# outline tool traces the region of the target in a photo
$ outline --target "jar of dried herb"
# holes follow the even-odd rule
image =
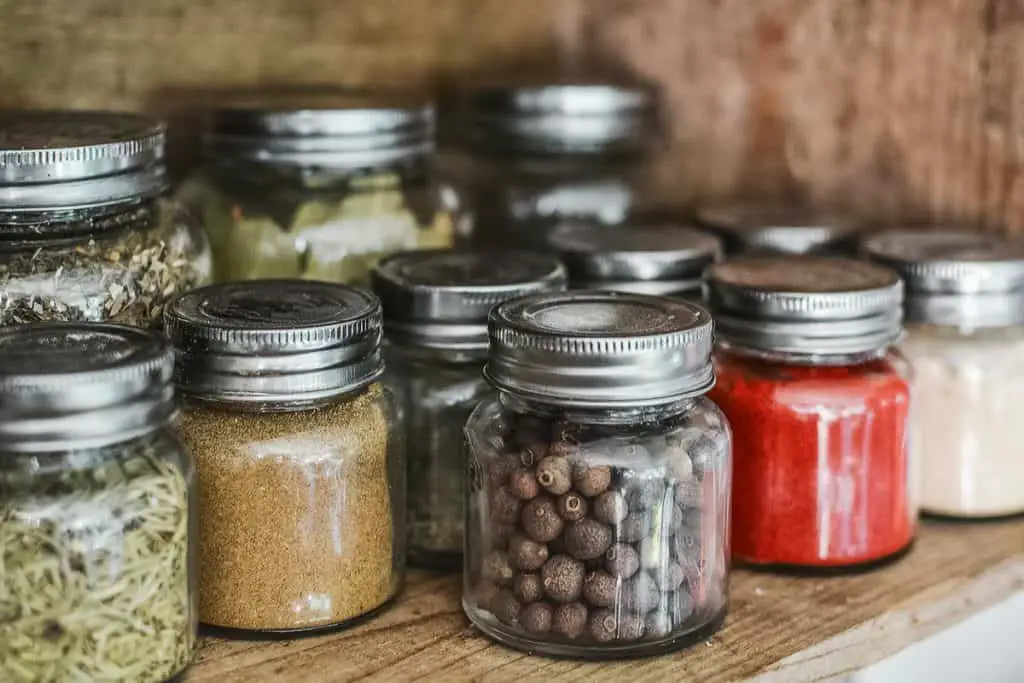
[[[50,321],[110,321],[142,327],[159,326],[163,307],[172,297],[205,282],[211,272],[210,257],[205,237],[177,203],[164,195],[168,183],[163,162],[164,128],[159,122],[137,115],[104,112],[0,111],[0,325]]]
[[[193,452],[199,479],[199,579],[200,620],[225,629],[288,633],[342,626],[387,604],[401,587],[405,560],[405,462],[391,396],[377,380],[382,375],[380,303],[370,292],[337,284],[289,280],[212,285],[189,293],[172,302],[165,317],[165,329],[177,352],[176,380],[186,399],[180,435]]]
[[[196,638],[193,559],[193,469],[189,456],[167,425],[176,411],[171,385],[172,355],[167,344],[150,332],[119,325],[92,323],[43,323],[0,330],[0,680],[9,683],[96,681],[164,682],[179,675],[191,661]]]
[[[434,106],[419,100],[363,94],[293,91],[262,93],[222,105],[214,112],[206,148],[208,163],[198,175],[184,185],[180,196],[201,216],[213,247],[215,275],[218,281],[297,277],[353,284],[367,284],[370,269],[380,257],[400,250],[450,247],[463,223],[455,194],[437,180],[432,168]]]
[[[383,302],[390,386],[394,388],[402,410],[408,450],[408,537],[410,560],[420,566],[449,569],[461,566],[464,521],[463,428],[471,410],[490,391],[481,373],[487,349],[487,314],[499,302],[526,294],[564,289],[566,277],[562,266],[552,257],[522,252],[505,252],[500,257],[481,251],[429,251],[401,253],[383,260],[373,272],[374,289]]]

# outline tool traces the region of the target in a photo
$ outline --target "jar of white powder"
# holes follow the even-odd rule
[[[862,245],[867,256],[898,271],[906,281],[905,316],[907,336],[901,348],[912,364],[914,381],[911,417],[911,459],[921,468],[921,509],[934,514],[974,519],[1024,513],[1024,459],[1018,445],[1024,437],[1024,244],[996,235],[948,230],[921,232],[892,230],[867,238]]]

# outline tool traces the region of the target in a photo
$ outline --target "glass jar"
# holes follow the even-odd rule
[[[384,368],[380,353],[381,311],[377,298],[361,289],[326,283],[270,280],[209,286],[180,297],[167,310],[164,329],[177,350],[176,381],[186,399],[179,433],[194,455],[199,481],[199,613],[201,622],[222,629],[287,634],[346,626],[388,604],[403,584],[405,560],[405,479],[402,443],[391,395],[378,381]]]
[[[176,202],[163,196],[167,186],[163,161],[164,126],[143,116],[105,112],[0,111],[0,133],[6,149],[0,149],[0,325],[54,321],[118,322],[140,327],[158,327],[165,304],[177,294],[204,283],[210,275],[210,256],[205,237]]]
[[[42,323],[0,329],[0,668],[0,680],[10,682],[107,680],[159,683],[178,677],[191,662],[197,636],[194,559],[194,475],[190,457],[167,426],[177,412],[170,382],[172,357],[167,344],[150,332],[119,325],[95,323]]]
[[[460,155],[453,155],[452,172],[476,221],[472,241],[478,246],[543,250],[550,222],[566,218],[586,218],[608,223],[622,222],[634,206],[648,204],[658,129],[656,93],[636,84],[574,83],[482,88],[470,94],[460,126]]]
[[[850,216],[834,212],[816,210],[802,204],[754,203],[728,203],[702,207],[696,213],[696,221],[702,228],[722,237],[727,253],[759,252],[842,256],[853,256],[856,251],[856,241],[861,225]]]
[[[711,395],[737,429],[735,436],[735,484],[740,494],[733,497],[732,557],[749,565],[809,569],[856,568],[896,556],[910,545],[916,528],[917,505],[908,442],[909,381],[905,364],[891,348],[901,336],[902,282],[893,271],[859,261],[805,256],[745,256],[711,267],[707,277],[709,304],[716,320],[718,382]]]
[[[564,222],[553,229],[548,239],[549,248],[556,252],[568,270],[571,288],[626,292],[679,297],[697,302],[701,300],[702,275],[706,268],[720,258],[722,251],[721,241],[715,236],[677,224],[652,224],[628,222],[615,226],[577,220]]]
[[[408,538],[410,562],[427,568],[448,569],[461,567],[464,529],[463,427],[474,406],[490,391],[481,373],[488,345],[486,321],[489,310],[500,301],[528,294],[565,289],[565,269],[554,258],[523,252],[504,252],[498,260],[492,253],[476,251],[430,251],[400,253],[381,262],[373,273],[374,290],[381,298],[385,313],[386,354],[389,368],[387,384],[394,389],[403,415],[408,451]]]
[[[434,146],[434,108],[430,104],[381,96],[363,96],[322,93],[269,93],[215,110],[206,150],[208,159],[204,169],[182,187],[181,197],[201,217],[213,249],[216,281],[280,278],[302,278],[354,284],[367,284],[370,270],[381,256],[401,250],[451,247],[458,231],[467,229],[454,192],[437,181],[429,158]]]
[[[685,302],[634,294],[583,292],[532,296],[497,305],[490,317],[491,348],[484,373],[498,394],[478,405],[466,425],[469,480],[463,606],[471,621],[486,634],[504,644],[533,653],[600,659],[664,653],[706,638],[721,625],[727,608],[729,501],[731,486],[731,432],[720,410],[704,395],[715,382],[710,362],[712,323],[706,310]]]
[[[1024,404],[1024,247],[1020,242],[993,235],[947,230],[921,232],[889,231],[867,239],[863,247],[870,257],[899,271],[908,285],[906,305],[907,335],[900,347],[913,368],[915,394],[910,445],[921,470],[921,503],[923,511],[952,517],[981,518],[1024,513],[1024,463],[1017,446],[1024,431],[1017,408]]]

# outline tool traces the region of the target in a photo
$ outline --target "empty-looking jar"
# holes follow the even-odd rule
[[[722,624],[727,606],[729,497],[731,486],[730,428],[719,409],[704,395],[715,382],[710,361],[712,325],[708,312],[698,306],[665,298],[631,294],[583,292],[532,296],[498,305],[489,316],[491,345],[484,373],[498,393],[480,404],[467,422],[469,482],[463,605],[469,619],[485,633],[506,645],[545,655],[605,658],[655,654],[677,649],[709,635]]]
[[[901,346],[914,371],[911,449],[921,471],[921,506],[927,512],[959,517],[987,517],[1024,513],[1024,461],[1019,447],[1024,431],[1020,410],[1024,403],[1024,246],[1019,242],[981,233],[940,230],[924,232],[892,231],[869,238],[863,245],[869,256],[901,272],[908,288],[905,309],[907,335]]]
[[[173,359],[169,346],[153,333],[120,325],[93,323],[43,323],[0,330],[0,679],[8,683],[107,681],[162,683],[178,677],[191,660],[196,640],[194,553],[194,472],[189,456],[168,426],[177,411],[171,383]]]
[[[400,253],[381,262],[373,274],[374,289],[383,302],[389,385],[395,392],[403,417],[408,453],[408,540],[410,561],[421,566],[450,569],[461,567],[464,523],[464,493],[463,430],[470,412],[490,390],[481,373],[488,347],[487,316],[493,305],[517,296],[565,289],[564,268],[552,257],[522,252],[493,253],[472,251],[429,251]]]
[[[715,236],[680,225],[631,223],[609,225],[579,220],[564,222],[553,229],[548,239],[549,247],[556,252],[568,271],[571,288],[626,292],[680,297],[696,301],[701,299],[702,274],[707,267],[719,259],[722,252],[721,241]]]
[[[728,253],[753,252],[768,252],[794,254],[851,255],[856,252],[856,240],[859,225],[853,218],[837,212],[818,211],[800,204],[754,203],[729,203],[703,207],[696,212],[697,223],[722,238]]]
[[[708,302],[716,321],[718,383],[710,394],[735,427],[732,557],[752,565],[815,568],[854,567],[896,555],[910,545],[917,524],[908,447],[910,389],[903,360],[891,348],[901,337],[902,282],[894,271],[860,261],[804,256],[747,256],[713,266],[707,275]]]
[[[210,253],[205,237],[177,203],[164,195],[168,185],[164,165],[164,126],[157,121],[133,114],[81,111],[11,111],[0,112],[0,325],[54,321],[114,322],[159,329],[164,305],[176,295],[206,282],[210,274]]]
[[[284,633],[342,626],[387,604],[400,588],[404,572],[404,464],[390,396],[377,380],[384,369],[380,351],[381,312],[377,297],[360,289],[323,282],[271,281],[219,285],[197,290],[176,300],[166,314],[165,329],[177,352],[176,381],[185,398],[181,435],[193,452],[199,480],[199,593],[201,622],[222,628]]]

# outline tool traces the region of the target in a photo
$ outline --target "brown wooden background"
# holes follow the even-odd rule
[[[182,126],[177,164],[188,162],[190,113],[206,88],[295,82],[440,88],[477,74],[507,68],[573,69],[611,58],[663,85],[672,127],[671,159],[663,174],[662,190],[675,201],[735,192],[808,197],[816,201],[849,205],[871,216],[920,216],[1013,230],[1024,227],[1024,83],[1024,1],[1007,0],[0,0],[0,105],[142,108],[169,116]]]

